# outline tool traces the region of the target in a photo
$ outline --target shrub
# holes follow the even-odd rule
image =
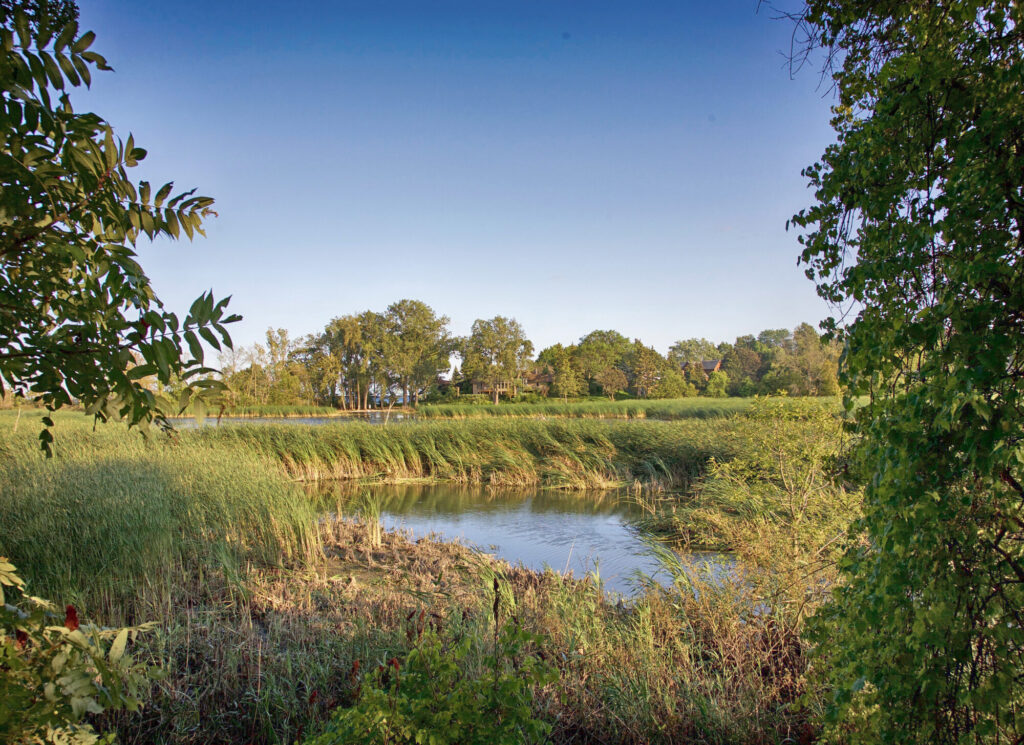
[[[15,573],[15,567],[0,556],[0,741],[22,743],[54,743],[82,745],[113,742],[113,734],[101,737],[83,719],[86,714],[96,714],[113,709],[137,710],[140,705],[139,697],[154,669],[135,663],[126,652],[127,642],[150,625],[118,629],[105,629],[80,624],[74,607],[68,605],[62,618],[48,601],[33,597],[23,598],[22,607],[6,604],[3,590],[5,586],[20,594],[24,583]]]
[[[553,682],[558,678],[554,668],[536,655],[539,638],[509,621],[499,630],[493,653],[484,659],[484,673],[475,678],[464,672],[473,640],[467,636],[448,649],[434,630],[425,629],[403,664],[394,658],[364,681],[360,697],[353,707],[336,711],[326,729],[320,736],[308,741],[309,745],[325,745],[414,743],[476,745],[516,744],[543,741],[551,726],[534,717],[532,711],[533,689]]]

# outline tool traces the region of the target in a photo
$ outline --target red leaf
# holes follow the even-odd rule
[[[71,605],[66,605],[65,627],[72,631],[79,629],[79,621],[76,609]]]
[[[15,632],[15,637],[16,643],[19,649],[23,649],[27,644],[29,639],[28,635],[25,631],[21,629],[17,629]]]

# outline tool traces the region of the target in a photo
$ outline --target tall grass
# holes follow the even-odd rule
[[[752,399],[729,398],[721,399],[699,398],[670,400],[638,400],[563,402],[556,400],[540,403],[494,404],[429,404],[420,406],[417,410],[417,417],[425,419],[448,418],[458,419],[502,417],[525,418],[558,417],[575,418],[651,419],[668,420],[695,418],[716,418],[733,416],[749,409]]]
[[[357,423],[301,428],[275,425],[212,428],[189,434],[209,447],[221,450],[242,447],[278,459],[294,477],[309,480],[336,478],[377,478],[382,479],[433,478],[465,483],[483,483],[499,486],[539,486],[551,488],[580,489],[628,485],[662,489],[683,487],[699,474],[710,457],[728,458],[739,444],[742,422],[692,420],[677,422],[605,422],[581,420],[493,420],[413,422],[386,427]]]
[[[151,643],[168,672],[148,710],[116,721],[127,742],[298,742],[336,706],[349,704],[358,692],[362,673],[407,650],[411,623],[425,619],[454,639],[470,637],[481,655],[486,651],[490,599],[480,579],[501,575],[504,603],[527,628],[546,634],[562,680],[540,698],[541,713],[555,725],[552,742],[699,743],[811,742],[815,734],[814,697],[803,710],[790,706],[808,687],[799,620],[829,586],[828,562],[851,495],[836,474],[842,473],[835,420],[787,403],[788,410],[757,409],[749,416],[671,421],[518,420],[428,421],[381,427],[355,423],[305,428],[282,425],[238,425],[144,439],[116,424],[96,429],[80,414],[57,416],[56,458],[46,462],[37,450],[38,413],[24,415],[14,433],[15,412],[0,412],[0,555],[10,556],[30,583],[30,592],[77,605],[101,623],[162,619],[162,634]],[[300,479],[330,478],[441,478],[459,482],[563,488],[636,483],[651,509],[650,528],[671,541],[728,548],[744,568],[738,583],[705,576],[666,553],[666,566],[680,580],[666,588],[652,582],[633,603],[610,602],[594,579],[575,582],[501,565],[455,545],[405,539],[373,528],[380,504],[365,503],[365,522],[320,522]]]
[[[171,442],[161,435],[147,440],[115,423],[91,431],[80,416],[68,415],[57,418],[57,456],[48,462],[38,452],[36,422],[22,420],[16,434],[7,427],[12,417],[3,416],[0,431],[0,512],[3,516],[0,553],[11,558],[30,582],[33,594],[62,598],[82,604],[108,621],[130,620],[153,606],[169,606],[187,574],[254,561],[274,565],[305,560],[318,555],[314,512],[302,489],[287,478],[278,465],[251,449],[215,450],[195,438],[180,437]]]

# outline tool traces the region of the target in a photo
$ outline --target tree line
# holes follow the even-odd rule
[[[652,347],[613,330],[595,330],[572,344],[554,344],[537,353],[518,320],[501,316],[474,321],[469,336],[459,337],[449,331],[450,320],[419,300],[402,299],[380,312],[370,310],[333,318],[319,333],[293,338],[286,329],[267,329],[265,343],[225,351],[220,358],[223,377],[230,387],[229,406],[313,404],[351,410],[385,407],[404,402],[415,405],[425,400],[517,400],[547,396],[565,398],[587,396],[658,398],[748,396],[761,394],[838,395],[837,368],[840,350],[805,323],[792,330],[771,329],[718,344],[702,339],[680,339],[663,355]]]

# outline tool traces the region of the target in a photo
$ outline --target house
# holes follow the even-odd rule
[[[531,372],[520,375],[514,382],[504,381],[498,382],[495,387],[499,395],[513,395],[519,392],[535,392],[546,395],[553,381],[553,376],[549,373],[538,373]],[[478,380],[472,380],[472,394],[493,394],[494,390],[490,383]]]
[[[701,362],[702,367],[705,375],[709,375],[713,372],[718,372],[721,368],[722,361],[720,358],[716,360],[706,360]]]

